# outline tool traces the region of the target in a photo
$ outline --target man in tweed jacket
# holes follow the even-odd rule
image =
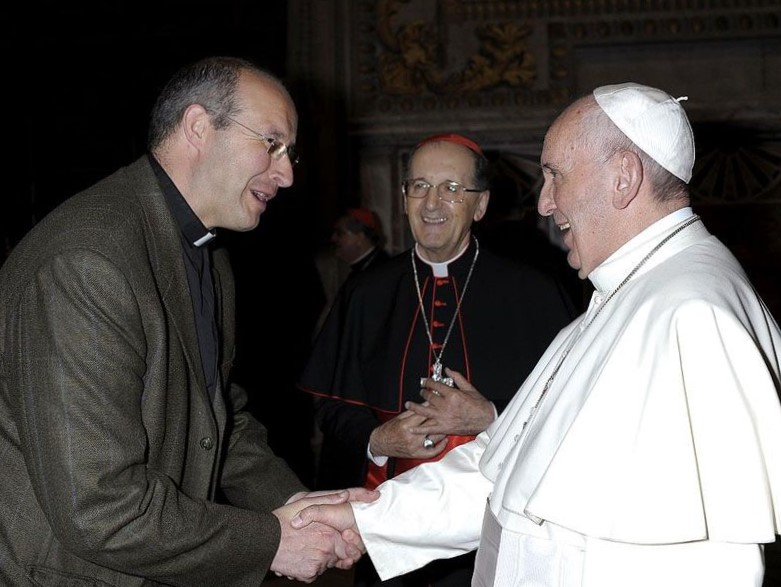
[[[349,567],[363,551],[360,541],[322,525],[313,532],[294,531],[287,522],[302,505],[359,497],[359,490],[325,495],[310,494],[281,459],[267,447],[265,429],[246,412],[244,391],[229,383],[234,348],[234,284],[225,252],[211,247],[216,227],[242,231],[254,229],[269,200],[292,183],[297,117],[291,98],[279,80],[242,59],[209,58],[180,70],[162,92],[152,112],[148,155],[66,201],[40,222],[15,249],[0,271],[0,580],[3,586],[258,586],[268,571],[309,582],[330,566]]]

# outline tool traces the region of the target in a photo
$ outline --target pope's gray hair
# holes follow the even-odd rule
[[[668,171],[641,149],[619,129],[599,106],[593,96],[589,96],[580,100],[581,113],[579,133],[576,139],[578,145],[592,153],[601,161],[606,162],[618,153],[628,151],[636,154],[641,161],[645,178],[649,181],[657,198],[661,201],[668,201],[689,197],[688,185],[679,178]]]

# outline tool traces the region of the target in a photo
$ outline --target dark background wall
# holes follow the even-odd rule
[[[29,5],[21,8],[22,15],[6,21],[15,58],[10,60],[11,74],[5,89],[12,105],[5,118],[15,131],[6,136],[15,138],[11,174],[15,178],[14,201],[20,212],[4,223],[11,233],[11,240],[68,194],[86,186],[109,171],[134,159],[144,151],[147,119],[156,94],[176,67],[205,55],[222,53],[246,56],[284,77],[286,45],[286,5],[285,1],[259,2],[216,1],[102,2],[98,1]]]

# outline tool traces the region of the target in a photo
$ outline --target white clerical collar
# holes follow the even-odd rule
[[[207,243],[216,237],[216,232],[213,230],[208,232],[199,238],[193,241],[193,246],[200,247]]]
[[[434,277],[448,277],[448,265],[461,257],[465,253],[469,246],[471,240],[467,240],[466,243],[460,251],[452,258],[444,262],[438,263],[429,261],[422,257],[419,250],[419,246],[416,242],[415,247],[416,256],[423,262],[431,267]]]
[[[626,276],[628,271],[635,265],[652,249],[657,245],[664,235],[693,215],[692,207],[684,207],[669,214],[649,226],[618,249],[589,274],[588,278],[592,283],[597,291],[609,291],[615,288]]]

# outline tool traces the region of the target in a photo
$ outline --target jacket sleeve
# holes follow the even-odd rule
[[[127,267],[111,261],[102,254],[86,250],[71,250],[54,257],[34,271],[12,310],[4,342],[5,381],[24,459],[37,504],[57,540],[46,540],[48,548],[62,547],[87,575],[97,571],[92,565],[173,585],[214,584],[229,586],[259,585],[279,545],[279,523],[272,514],[218,504],[201,496],[184,494],[179,484],[200,473],[186,467],[196,449],[185,415],[194,409],[185,390],[185,375],[177,382],[149,369],[148,362],[157,361],[167,365],[182,360],[181,355],[157,357],[143,309],[155,301],[139,299],[126,273]],[[295,484],[261,445],[261,431],[239,417],[234,433],[241,436],[236,456],[264,454],[270,473],[266,487],[274,503]],[[277,491],[269,489],[277,472],[284,480]],[[230,465],[227,478],[231,479],[238,465]],[[158,393],[149,392],[150,381],[157,385]],[[257,440],[254,452],[245,446]],[[32,552],[41,545],[29,544],[27,548]],[[186,402],[175,410],[170,403]]]

